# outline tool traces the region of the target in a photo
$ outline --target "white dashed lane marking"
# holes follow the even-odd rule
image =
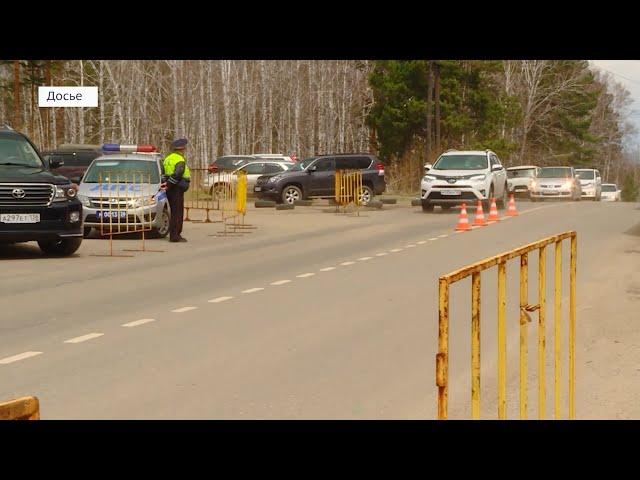
[[[335,269],[337,267],[327,267],[320,269],[321,272],[325,272],[330,271]]]
[[[345,266],[352,265],[356,262],[344,262],[339,265],[341,265]]]
[[[357,259],[360,261],[364,261],[372,259],[374,257],[364,257]]]
[[[303,273],[305,274],[297,275],[297,278],[305,278],[316,275],[314,274],[316,273]]]
[[[425,240],[417,242],[418,245],[421,245],[427,243],[427,241],[423,241]]]
[[[97,338],[104,335],[103,333],[91,333],[89,334],[77,337],[64,341],[64,343],[73,343],[73,344],[82,342],[96,338]]]
[[[409,245],[408,245],[404,248],[412,248],[416,246],[417,245],[411,244]]]
[[[184,307],[177,309],[171,311],[174,313],[182,313],[193,310],[199,308],[197,307],[189,306],[191,307]]]
[[[291,282],[291,280],[281,280],[279,281],[277,281],[270,284],[272,285],[282,285]]]
[[[256,287],[258,288],[253,288],[242,291],[242,293],[252,293],[263,290],[265,289],[262,287]]]
[[[148,323],[155,321],[155,319],[140,319],[142,320],[138,320],[123,324],[123,325],[120,326],[127,327],[133,327]]]
[[[448,236],[450,234],[442,234],[444,235],[439,235],[439,238],[444,238]]]
[[[394,249],[390,250],[390,252],[394,252],[393,253],[402,251],[404,249],[399,248],[401,249]]]
[[[44,352],[39,352],[29,351],[27,352],[26,352],[2,359],[0,359],[0,364],[8,364],[21,360],[35,356],[43,353]]]
[[[235,297],[229,296],[222,296],[208,301],[208,303],[219,303],[233,298]]]
[[[434,241],[438,239],[437,237],[433,237],[428,239],[430,240],[428,241]]]
[[[388,254],[389,253],[383,252],[381,253],[377,253],[376,256],[384,256]]]

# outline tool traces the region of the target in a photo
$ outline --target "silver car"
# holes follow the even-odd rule
[[[531,184],[530,195],[532,201],[548,199],[554,199],[581,200],[581,185],[573,167],[566,167],[542,167]]]
[[[295,164],[293,160],[271,159],[265,159],[248,162],[230,171],[230,175],[220,174],[222,175],[209,175],[205,180],[205,186],[209,188],[209,194],[217,198],[223,198],[227,182],[237,182],[237,174],[244,171],[247,175],[247,192],[253,193],[256,182],[259,177],[265,175],[273,175],[285,172]],[[213,181],[214,185],[210,185]]]
[[[93,228],[99,229],[107,227],[113,229],[136,230],[150,226],[152,235],[161,238],[167,237],[169,230],[170,209],[166,193],[161,187],[161,182],[163,169],[161,156],[157,154],[135,153],[131,154],[111,154],[98,157],[93,160],[79,183],[78,198],[83,204],[84,237],[88,236]]]

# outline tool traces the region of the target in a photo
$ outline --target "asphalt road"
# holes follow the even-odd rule
[[[468,232],[454,232],[459,212],[423,214],[419,208],[392,204],[379,211],[363,210],[360,216],[336,214],[332,208],[300,207],[293,211],[250,210],[246,220],[257,228],[241,236],[220,236],[220,224],[186,224],[184,233],[190,243],[173,245],[164,240],[146,240],[145,248],[162,251],[123,252],[143,246],[138,237],[114,239],[114,253],[133,257],[109,256],[109,241],[99,238],[87,239],[73,259],[44,258],[34,244],[0,247],[0,400],[33,394],[40,399],[42,419],[436,419],[435,357],[437,350],[437,277],[462,266],[569,229],[578,231],[578,353],[590,339],[580,335],[595,320],[584,307],[600,286],[592,281],[607,264],[609,253],[618,251],[623,234],[639,222],[636,204],[518,202],[518,216]],[[452,288],[450,355],[450,418],[470,418],[470,282],[464,281]],[[495,268],[482,276],[482,418],[496,418]],[[508,266],[509,360],[508,418],[519,416],[517,335],[518,269],[514,260]],[[553,417],[553,249],[548,249],[546,416]],[[529,329],[529,416],[537,417],[537,325]],[[578,411],[605,416],[581,391],[587,387],[578,380]],[[530,258],[530,296],[537,297],[537,258]],[[561,371],[562,417],[566,417],[566,370]],[[564,294],[568,293],[568,241],[564,246]],[[563,295],[563,311],[567,320],[567,298]],[[568,336],[563,326],[563,356]]]

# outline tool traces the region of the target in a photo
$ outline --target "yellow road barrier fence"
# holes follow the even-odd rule
[[[39,420],[40,418],[39,402],[37,397],[31,396],[26,397],[21,397],[10,401],[0,402],[0,420]]]
[[[133,256],[131,255],[113,255],[113,235],[140,233],[142,242],[141,249],[123,249],[127,251],[160,252],[162,250],[151,250],[145,247],[145,235],[153,230],[153,222],[157,215],[162,215],[157,210],[158,197],[167,195],[163,192],[158,192],[158,187],[151,181],[151,173],[147,171],[99,171],[98,179],[99,183],[96,210],[96,221],[99,225],[100,235],[109,237],[109,255],[100,255],[94,254],[94,256]]]
[[[336,213],[341,205],[345,214],[348,205],[353,204],[359,217],[359,208],[362,204],[362,170],[336,170],[335,181],[335,193]]]
[[[224,225],[224,229],[221,233],[225,235],[236,234],[241,234],[239,231],[243,230],[254,229],[254,226],[245,223],[247,198],[247,174],[243,170],[236,173],[220,173],[220,178],[214,190],[215,196],[220,199],[221,203],[222,219]]]
[[[205,168],[194,168],[190,170],[191,188],[185,193],[184,204],[185,213],[184,217],[184,221],[201,221],[205,223],[218,223],[223,221],[222,219],[213,221],[210,217],[210,211],[221,211],[222,207],[221,204],[224,193],[224,186],[226,179],[229,174],[224,172],[211,172]],[[205,220],[195,220],[189,216],[191,210],[198,210],[207,212]]]
[[[569,231],[540,240],[462,268],[439,277],[439,318],[438,351],[436,358],[436,384],[438,388],[438,419],[448,419],[449,318],[450,286],[454,283],[471,276],[471,409],[473,419],[480,419],[480,353],[481,349],[480,340],[481,312],[480,303],[481,283],[479,273],[497,265],[497,329],[498,333],[497,374],[498,419],[506,419],[507,363],[506,267],[508,261],[519,257],[520,271],[519,313],[520,359],[520,419],[527,419],[527,329],[533,313],[538,311],[538,419],[545,419],[545,369],[546,357],[545,344],[546,300],[546,246],[554,246],[555,252],[554,334],[555,418],[561,419],[561,380],[562,274],[562,247],[564,239],[570,241],[569,290],[569,318],[568,333],[569,365],[568,384],[569,399],[568,418],[575,419],[575,373],[576,279],[577,235],[575,231]],[[529,253],[538,250],[538,304],[531,305],[528,298]]]

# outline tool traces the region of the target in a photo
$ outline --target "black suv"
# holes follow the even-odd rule
[[[94,159],[107,153],[102,150],[100,145],[70,144],[63,144],[54,150],[42,151],[41,153],[47,163],[52,156],[61,157],[62,160],[56,168],[52,167],[52,171],[58,175],[62,175],[70,179],[74,183],[78,184],[89,166]]]
[[[58,167],[62,161],[59,157],[51,156],[47,164],[28,137],[6,126],[0,125],[0,243],[12,243],[36,241],[43,252],[53,255],[67,256],[77,251],[82,241],[82,205],[76,197],[76,186],[66,177],[54,174],[48,169]]]
[[[359,169],[363,171],[362,176],[363,189],[361,197],[362,204],[368,204],[374,196],[384,193],[386,186],[384,176],[384,167],[375,155],[364,153],[355,153],[353,154],[340,154],[316,156],[299,161],[285,172],[274,175],[266,175],[258,178],[254,187],[254,192],[258,198],[274,200],[279,203],[287,203],[292,204],[297,200],[312,198],[333,198],[335,194],[335,170]]]

